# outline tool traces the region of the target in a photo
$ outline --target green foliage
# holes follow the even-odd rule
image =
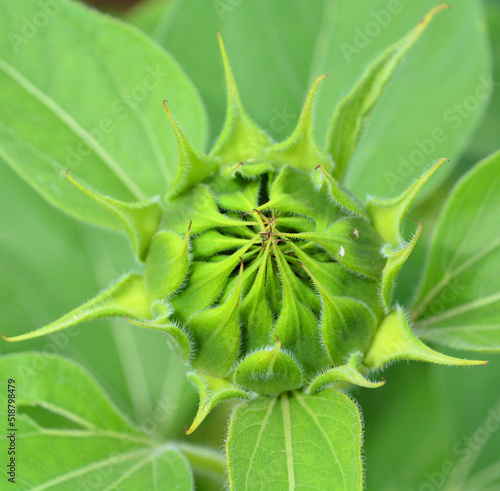
[[[260,398],[239,406],[234,413],[229,427],[226,445],[228,460],[228,476],[231,489],[249,490],[267,488],[279,490],[295,489],[303,487],[330,490],[339,489],[362,490],[361,441],[361,423],[358,408],[346,395],[335,391],[326,390],[317,395],[305,395],[295,392],[291,395],[284,393],[280,397]]]
[[[73,362],[47,354],[25,353],[0,358],[1,371],[15,381],[17,405],[19,409],[34,407],[39,411],[32,413],[19,412],[16,419],[19,449],[18,484],[30,488],[72,490],[97,484],[101,488],[153,489],[160,482],[182,489],[191,489],[193,482],[191,471],[185,458],[174,445],[158,441],[143,433],[133,426],[114,406],[89,374]],[[7,394],[5,390],[0,395],[0,403],[7,408]],[[45,412],[53,419],[41,418]],[[40,413],[41,423],[35,418]]]
[[[158,109],[158,98],[163,99],[166,92],[178,94],[173,107],[196,144],[203,146],[206,138],[205,111],[198,95],[176,61],[145,36],[120,22],[95,12],[75,2],[64,2],[50,21],[50,28],[38,29],[34,43],[23,35],[23,19],[33,19],[40,11],[39,3],[31,0],[20,0],[16,5],[3,1],[0,5],[1,31],[12,35],[2,37],[0,46],[1,120],[0,139],[1,157],[51,203],[73,216],[89,222],[117,229],[115,219],[107,210],[94,204],[62,177],[69,167],[81,184],[88,188],[90,184],[102,193],[124,201],[140,201],[161,193],[171,184],[175,169],[174,163],[177,152],[174,134],[168,132],[163,115]],[[32,63],[36,59],[47,60],[49,52],[55,63]]]
[[[414,302],[413,313],[416,325],[425,339],[452,347],[479,351],[498,352],[500,348],[500,279],[498,273],[500,242],[498,235],[500,220],[498,212],[500,205],[500,153],[497,152],[481,162],[459,181],[447,200],[437,226],[423,282]]]
[[[384,34],[367,44],[394,43],[371,62],[349,93],[358,69],[327,79],[318,90],[320,68],[331,68],[335,42],[343,51],[335,73],[358,55],[356,66],[373,51],[346,46],[344,29],[353,14],[366,15],[351,6],[337,5],[342,26],[334,30],[332,4],[321,1],[284,10],[275,2],[255,1],[230,9],[231,19],[222,30],[242,35],[255,17],[263,34],[228,43],[230,57],[218,33],[225,83],[226,122],[210,151],[206,149],[205,109],[189,80],[171,56],[134,29],[76,4],[62,4],[50,30],[38,32],[40,43],[31,53],[15,35],[23,21],[38,14],[35,0],[23,0],[15,13],[5,4],[3,22],[11,34],[0,68],[6,90],[0,97],[5,124],[0,125],[0,157],[51,203],[82,220],[115,230],[119,223],[129,239],[138,263],[114,285],[58,320],[34,331],[5,339],[16,342],[54,333],[84,321],[106,317],[121,317],[133,324],[162,332],[190,370],[188,377],[199,393],[199,409],[187,433],[192,434],[223,401],[244,400],[231,414],[226,444],[228,481],[232,489],[284,488],[362,489],[361,420],[357,407],[342,391],[352,387],[378,388],[385,383],[372,381],[370,373],[402,359],[446,365],[474,365],[487,363],[444,355],[426,346],[417,335],[448,346],[498,352],[497,284],[495,272],[499,159],[497,153],[469,173],[452,193],[440,219],[421,287],[411,313],[392,299],[394,286],[420,235],[421,225],[411,239],[405,240],[404,221],[423,186],[445,159],[436,160],[433,149],[459,148],[464,136],[447,134],[447,143],[425,148],[423,160],[402,171],[397,161],[442,121],[428,116],[425,106],[444,111],[442,118],[449,126],[453,120],[447,107],[473,88],[477,106],[459,121],[462,133],[469,133],[486,98],[476,94],[479,82],[490,91],[483,35],[476,21],[481,16],[476,2],[469,2],[453,20],[429,22],[445,5],[434,7],[406,37]],[[224,465],[219,455],[195,446],[160,442],[136,429],[114,409],[87,375],[69,362],[50,356],[43,375],[26,370],[36,354],[0,360],[21,381],[36,375],[36,381],[21,405],[38,404],[32,394],[42,391],[43,405],[65,430],[44,429],[45,413],[27,411],[19,416],[33,453],[48,441],[56,443],[43,472],[30,469],[29,484],[71,489],[73,477],[110,465],[104,454],[117,451],[123,457],[108,476],[110,487],[156,487],[160,481],[182,489],[193,489],[192,467],[199,488],[220,486]],[[201,39],[213,23],[205,3],[189,11],[191,0],[171,0],[163,12],[163,0],[156,0],[136,18],[176,52],[179,27],[189,12],[191,25],[203,11],[206,17],[193,37]],[[203,73],[192,61],[211,50],[211,42],[201,42],[198,51],[189,49],[178,58],[199,86],[215,122],[220,116],[220,98],[211,91],[220,81],[203,58]],[[478,53],[464,52],[453,88],[430,75],[432,66],[441,68],[433,41],[442,40],[445,22],[453,26],[439,52],[443,58],[458,46],[457,28]],[[242,72],[241,60],[260,47],[257,80],[272,62],[271,83],[244,109],[251,87],[243,76],[243,91],[235,85]],[[287,100],[295,111],[314,78],[302,108],[279,129],[262,122],[267,110],[276,110],[267,98],[275,94],[277,104]],[[432,91],[416,85],[402,98],[395,69],[412,70],[412,83],[418,82],[417,61],[425,58]],[[95,429],[82,415],[87,409],[82,397],[73,397],[77,386],[98,400],[98,411],[110,416],[96,424],[102,435],[87,434]],[[455,278],[467,284],[436,314],[433,304]],[[49,71],[43,63],[34,67],[28,61],[36,54],[44,61],[46,52],[68,63]],[[172,110],[160,123],[157,104],[166,89]],[[76,160],[70,179],[60,179],[65,158]],[[83,465],[71,442],[77,431],[85,450]],[[411,5],[397,21],[404,25],[421,6]],[[308,23],[309,35],[297,37],[291,27]],[[167,21],[165,31],[148,17],[149,10]],[[398,196],[392,199],[364,198],[367,193]],[[412,100],[418,100],[420,112],[408,112]],[[215,1],[214,6],[221,19],[228,13]],[[73,105],[71,83],[82,104]],[[58,375],[54,394],[46,387]],[[291,46],[298,57],[286,61]],[[438,163],[420,173],[433,158]],[[265,37],[271,26],[275,41]],[[321,149],[329,120],[325,151]],[[54,477],[47,482],[47,468]]]

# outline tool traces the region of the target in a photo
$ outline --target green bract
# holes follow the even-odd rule
[[[292,390],[312,394],[328,386],[350,383],[372,388],[383,384],[368,380],[368,373],[400,358],[459,365],[483,363],[444,356],[425,346],[412,332],[404,311],[390,299],[395,278],[411,252],[420,232],[420,224],[414,237],[406,243],[402,234],[402,222],[418,191],[445,159],[441,159],[399,196],[386,200],[371,197],[365,207],[341,185],[354,150],[377,100],[403,56],[441,6],[433,10],[412,32],[377,58],[334,113],[325,150],[320,149],[313,136],[313,102],[321,77],[314,83],[306,99],[297,126],[287,139],[276,143],[250,119],[242,105],[221,39],[220,43],[227,85],[227,115],[224,127],[212,150],[206,155],[195,149],[164,103],[179,147],[179,161],[174,181],[162,196],[131,203],[101,195],[67,173],[70,180],[94,201],[115,215],[129,237],[142,270],[127,275],[89,302],[50,325],[10,340],[29,339],[98,317],[121,316],[138,325],[166,333],[186,363],[194,370],[189,376],[200,392],[199,412],[188,433],[194,430],[216,404],[228,399],[278,395]],[[285,410],[289,410],[287,399],[282,399]]]

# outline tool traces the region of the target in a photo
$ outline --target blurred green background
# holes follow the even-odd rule
[[[331,110],[358,77],[371,58],[413,26],[434,2],[401,1],[402,10],[361,48],[356,45],[356,34],[391,2],[353,2],[322,1],[302,2],[231,0],[147,0],[128,10],[133,1],[89,2],[136,25],[174,55],[199,90],[208,110],[211,141],[218,134],[225,113],[225,93],[215,31],[221,29],[248,113],[267,129],[274,120],[273,137],[283,138],[293,127],[308,86],[326,67],[330,76],[319,94],[316,134],[322,142]],[[492,71],[494,86],[493,94],[464,116],[455,132],[450,125],[448,142],[425,155],[427,163],[445,155],[455,157],[449,173],[438,178],[412,214],[423,221],[424,233],[401,279],[398,294],[401,301],[409,299],[418,282],[432,228],[444,199],[456,180],[479,160],[500,147],[500,67],[500,3],[496,0],[456,1],[449,19],[438,19],[401,67],[380,104],[355,159],[356,168],[349,183],[362,195],[369,191],[380,161],[393,166],[396,173],[401,156],[407,159],[433,126],[444,125],[443,114],[452,106],[442,93],[456,89],[457,105]],[[388,384],[380,389],[355,391],[354,396],[363,409],[367,490],[398,490],[461,489],[451,480],[441,481],[443,463],[453,461],[454,477],[463,472],[481,484],[463,489],[500,489],[500,431],[492,433],[483,448],[472,451],[466,460],[460,452],[493,408],[500,416],[500,356],[489,356],[488,368],[446,368],[413,363],[391,366],[384,374]],[[47,323],[76,306],[128,270],[133,261],[125,238],[74,221],[45,202],[6,165],[0,165],[1,205],[0,240],[0,295],[2,332],[24,332]],[[0,343],[0,353],[32,349],[56,352],[77,360],[95,375],[121,409],[139,425],[148,419],[163,400],[172,408],[171,415],[154,429],[169,438],[184,439],[184,425],[190,422],[197,405],[195,390],[185,381],[184,368],[160,336],[118,321],[83,324],[73,337],[63,334],[15,345]],[[213,413],[189,439],[220,447],[224,437],[227,406]],[[395,194],[386,175],[378,180],[378,194]],[[347,57],[345,42],[359,51]],[[435,110],[436,120],[428,116]]]

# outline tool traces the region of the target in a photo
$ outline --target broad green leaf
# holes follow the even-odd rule
[[[369,349],[364,359],[364,364],[372,370],[377,370],[390,363],[403,360],[412,360],[444,365],[455,365],[459,366],[474,365],[486,365],[488,362],[476,360],[468,360],[452,357],[433,350],[426,345],[416,337],[409,325],[404,312],[399,306],[386,316],[381,322],[373,338]]]
[[[361,422],[358,408],[345,394],[327,389],[316,395],[304,395],[298,392],[286,393],[277,398],[263,397],[239,406],[233,414],[230,424],[226,443],[229,483],[231,490],[251,490],[270,489],[278,491],[296,489],[310,489],[356,491],[362,489],[363,476],[361,458]]]
[[[419,334],[428,340],[456,348],[500,352],[500,278],[498,271],[500,260],[500,217],[498,213],[500,205],[500,151],[481,162],[459,181],[446,203],[438,222],[423,281],[414,303],[413,314]]]
[[[2,333],[2,337],[8,341],[21,341],[50,334],[80,323],[95,319],[110,317],[124,317],[128,315],[139,318],[148,318],[151,314],[149,297],[146,290],[142,276],[135,273],[131,273],[122,277],[114,284],[110,287],[79,307],[66,314],[57,320],[45,326],[28,333],[6,338]]]
[[[109,400],[103,391],[89,374],[77,365],[65,359],[48,354],[26,353],[27,354],[5,356],[0,359],[0,372],[15,380],[17,412],[16,422],[18,454],[17,485],[27,489],[55,489],[63,491],[89,487],[98,483],[99,489],[154,489],[159,482],[169,483],[169,487],[188,490],[194,488],[191,472],[185,459],[174,445],[154,440],[133,427]],[[43,418],[39,422],[23,411],[24,407],[37,409],[29,413],[35,415],[42,411],[51,416],[50,420]],[[0,394],[1,405],[7,407],[7,390]]]
[[[498,149],[498,134],[500,134],[500,92],[498,89],[498,85],[494,85],[490,100],[485,114],[471,140],[466,152],[464,161],[465,169],[482,159],[486,155],[493,153]],[[491,54],[493,63],[493,81],[500,81],[500,4],[495,0],[484,0],[485,15],[485,19],[487,23]]]
[[[438,2],[431,0],[392,2],[373,0],[367,9],[365,0],[295,2],[285,9],[281,3],[262,0],[200,2],[196,0],[153,0],[143,2],[126,17],[142,28],[176,57],[199,89],[208,108],[212,139],[217,136],[223,124],[226,104],[223,71],[215,30],[220,29],[243,103],[251,117],[277,141],[287,137],[296,125],[306,92],[317,77],[327,74],[315,105],[315,137],[320,146],[324,145],[326,132],[336,106],[349,92],[370,62],[408,33]],[[432,162],[444,156],[454,160],[465,147],[491,94],[489,51],[482,4],[479,0],[449,0],[453,10],[440,13],[427,28],[418,42],[408,54],[385,91],[358,146],[347,179],[347,187],[361,197],[370,194],[389,196],[398,194]],[[424,193],[429,193],[447,174],[443,172]]]
[[[440,5],[431,10],[407,36],[388,48],[367,67],[364,73],[352,90],[338,105],[332,118],[327,137],[326,146],[335,163],[334,177],[342,182],[346,175],[349,165],[374,109],[388,83],[402,60],[423,32],[436,13],[446,8],[450,9],[449,5]]]
[[[3,1],[0,7],[0,29],[7,34],[0,41],[0,108],[0,155],[14,170],[52,204],[78,218],[116,229],[115,218],[73,187],[63,175],[71,167],[84,187],[94,187],[104,194],[123,201],[142,201],[149,197],[165,193],[174,176],[177,157],[175,137],[161,108],[161,102],[167,94],[171,99],[173,109],[192,140],[203,150],[206,136],[204,109],[198,95],[176,61],[141,33],[130,27],[75,2],[56,2],[47,13],[36,0],[21,0],[14,5]],[[44,16],[51,25],[38,27],[25,21]]]

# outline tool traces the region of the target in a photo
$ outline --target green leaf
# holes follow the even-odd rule
[[[500,352],[500,278],[498,271],[500,260],[500,217],[498,211],[500,207],[500,151],[481,162],[460,180],[449,197],[439,219],[421,287],[414,301],[413,314],[419,334],[427,340],[456,348]]]
[[[441,159],[431,167],[418,179],[414,182],[400,195],[392,199],[380,199],[375,197],[369,196],[367,206],[367,210],[374,227],[382,238],[386,242],[395,247],[399,247],[403,244],[402,231],[404,219],[410,207],[424,185],[428,180],[441,165],[445,161],[449,161],[449,159]]]
[[[196,0],[154,0],[142,2],[127,14],[127,18],[143,29],[176,57],[199,89],[208,108],[212,138],[216,138],[224,122],[225,94],[223,71],[215,31],[221,29],[242,100],[250,116],[276,140],[282,140],[293,131],[306,93],[317,76],[328,73],[315,104],[315,137],[320,147],[324,148],[325,136],[335,108],[359,79],[367,65],[381,53],[408,33],[426,13],[438,4],[435,0],[406,1],[389,3],[385,0],[371,0],[367,9],[365,0],[297,2],[285,9],[282,3],[264,0],[200,2]],[[432,162],[443,156],[456,160],[468,143],[492,92],[489,48],[482,1],[449,0],[452,12],[444,12],[437,16],[405,58],[379,101],[353,158],[346,186],[361,198],[368,194],[386,196],[397,195]],[[447,176],[445,171],[424,191],[426,195]]]
[[[321,151],[316,142],[314,137],[313,126],[313,103],[319,82],[328,75],[324,75],[316,80],[310,90],[305,102],[298,122],[292,134],[285,140],[269,148],[267,152],[267,157],[272,161],[282,162],[307,171],[313,170],[316,166],[321,165],[328,169],[333,168],[333,163],[327,154]]]
[[[312,381],[307,390],[310,393],[316,393],[328,386],[334,386],[341,388],[347,383],[369,388],[377,388],[385,384],[385,378],[380,382],[373,382],[369,380],[361,373],[359,369],[362,363],[364,355],[360,352],[355,352],[350,356],[348,361],[346,364],[338,366],[319,375]]]
[[[392,294],[396,279],[399,272],[411,253],[419,237],[422,228],[420,222],[418,222],[418,228],[412,239],[395,251],[390,245],[385,245],[383,253],[387,257],[387,261],[382,271],[381,295],[385,310],[388,312],[390,308],[392,299]]]
[[[199,147],[203,147],[206,139],[205,111],[197,93],[177,63],[149,39],[135,29],[76,2],[57,3],[52,15],[44,12],[36,0],[20,0],[16,6],[3,2],[0,8],[0,29],[7,34],[0,42],[0,83],[3,87],[0,96],[0,156],[24,179],[52,204],[78,218],[111,228],[116,228],[115,218],[108,212],[77,191],[62,175],[71,167],[84,187],[96,187],[103,193],[124,201],[140,201],[164,193],[173,179],[177,154],[174,134],[166,127],[164,114],[159,106],[166,93],[171,94],[175,111],[193,140]],[[23,35],[26,20],[43,15],[49,16],[50,29],[33,27],[36,31],[36,42]],[[59,61],[50,64],[49,59]]]
[[[17,412],[16,422],[19,463],[17,482],[25,489],[54,489],[71,491],[98,482],[100,489],[154,489],[157,482],[168,482],[170,487],[182,489],[193,489],[191,472],[184,457],[172,444],[155,441],[132,426],[109,400],[106,395],[89,374],[73,362],[45,353],[27,353],[2,357],[0,361],[0,371],[15,381]],[[7,390],[0,394],[1,405],[7,408]],[[39,422],[33,418],[42,411],[52,418],[42,418]],[[23,411],[24,407],[36,409],[27,414]]]
[[[347,490],[352,491],[361,490],[363,478],[361,458],[361,423],[358,407],[344,394],[328,389],[316,395],[304,395],[294,391],[291,395],[286,393],[277,398],[263,397],[241,405],[236,409],[230,423],[226,445],[230,489],[245,490],[272,489],[277,491],[295,489]]]
[[[134,253],[141,261],[145,260],[151,239],[156,232],[162,214],[162,210],[160,206],[158,198],[152,198],[146,201],[129,203],[121,201],[102,195],[91,189],[84,186],[70,176],[68,170],[66,174],[69,180],[79,189],[96,202],[112,213],[118,220],[129,237]]]
[[[364,364],[372,370],[376,370],[392,362],[403,360],[410,360],[426,362],[437,364],[462,366],[469,365],[483,365],[489,363],[484,361],[461,359],[445,355],[433,350],[420,341],[412,331],[409,325],[404,312],[399,306],[384,318],[380,324],[373,338],[369,349],[364,359]]]
[[[267,134],[262,130],[252,121],[243,107],[237,87],[230,65],[222,38],[219,32],[217,31],[220,49],[225,73],[227,106],[226,113],[226,119],[221,133],[210,152],[210,156],[219,157],[224,162],[232,163],[237,162],[243,158],[248,159],[262,157],[264,149],[271,144],[271,140]]]
[[[34,338],[53,333],[77,324],[94,319],[109,317],[124,317],[128,315],[139,318],[147,318],[151,316],[149,296],[144,285],[143,277],[135,273],[131,273],[124,276],[110,287],[92,299],[53,322],[45,326],[28,333],[12,337],[1,336],[8,341],[21,341]]]
[[[449,5],[440,5],[431,10],[409,34],[387,49],[370,64],[352,90],[338,105],[332,118],[327,137],[327,148],[335,163],[335,178],[342,182],[345,178],[349,166],[353,156],[374,109],[383,92],[403,58],[418,39],[436,13],[446,8],[450,9]]]
[[[196,430],[213,408],[219,404],[236,398],[243,399],[249,399],[250,395],[239,387],[229,382],[225,379],[216,377],[209,375],[196,372],[190,372],[188,377],[194,385],[198,391],[200,400],[198,410],[195,418],[188,430],[186,427],[186,434],[190,434]]]

